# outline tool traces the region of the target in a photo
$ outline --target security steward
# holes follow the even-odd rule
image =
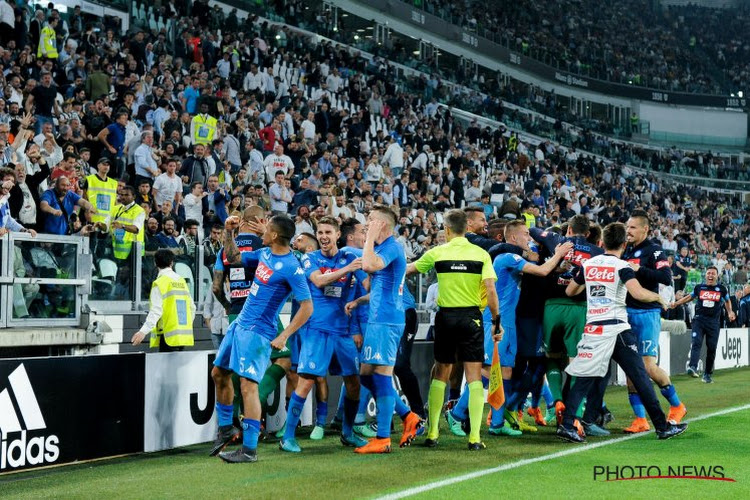
[[[97,173],[86,177],[81,186],[85,193],[85,198],[96,207],[97,212],[91,215],[91,223],[103,223],[108,224],[113,213],[117,202],[117,190],[118,184],[117,180],[107,177],[111,166],[109,158],[101,158],[97,164]]]
[[[110,227],[113,239],[113,247],[114,257],[118,260],[125,260],[129,257],[134,242],[141,242],[142,256],[144,247],[144,239],[145,211],[135,201],[135,190],[130,186],[125,186],[121,188],[119,196],[120,200],[120,204],[114,207],[112,220]]]
[[[169,249],[159,249],[155,255],[155,263],[159,270],[157,278],[151,286],[149,312],[143,326],[132,336],[132,345],[139,345],[147,335],[151,332],[150,348],[159,347],[159,352],[183,351],[185,346],[190,346],[194,345],[193,322],[195,314],[195,305],[187,284],[184,279],[173,271],[174,255]]]
[[[440,414],[444,404],[445,392],[454,362],[463,363],[469,390],[469,417],[471,428],[468,445],[470,450],[481,450],[485,447],[478,437],[484,406],[484,392],[481,377],[481,369],[484,358],[484,331],[482,322],[483,298],[486,293],[486,304],[490,309],[495,327],[493,338],[497,343],[502,337],[498,299],[495,287],[496,276],[489,253],[466,240],[467,216],[463,210],[451,210],[443,217],[447,243],[429,250],[418,260],[407,267],[407,275],[417,272],[425,273],[434,268],[437,274],[440,292],[437,303],[440,308],[436,316],[434,350],[435,361],[428,399],[429,425],[425,447],[435,447],[438,441]]]
[[[205,146],[210,146],[214,138],[218,138],[217,131],[218,122],[216,118],[208,114],[208,104],[203,102],[200,106],[200,113],[194,117],[191,123],[191,137],[193,145],[202,144]]]

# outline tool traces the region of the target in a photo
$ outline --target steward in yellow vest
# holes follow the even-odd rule
[[[37,58],[58,59],[58,51],[56,45],[56,36],[55,27],[57,26],[58,22],[57,18],[50,18],[45,26],[41,30],[37,53]]]
[[[108,173],[110,168],[110,160],[107,158],[101,158],[97,165],[97,174],[93,174],[86,177],[86,199],[97,208],[97,212],[91,216],[91,222],[96,223],[100,222],[108,224],[114,211],[117,200],[117,190],[118,182],[114,179],[108,177]]]
[[[208,105],[204,103],[200,105],[200,113],[193,118],[191,124],[191,138],[193,145],[202,144],[207,146],[211,145],[214,138],[218,137],[217,132],[217,128],[218,122],[216,118],[208,114]]]
[[[186,346],[194,346],[193,323],[195,315],[195,306],[191,292],[185,280],[172,269],[174,262],[174,255],[170,250],[162,249],[155,253],[155,263],[160,272],[151,287],[148,315],[141,329],[132,336],[132,345],[139,345],[147,334],[151,333],[150,348],[159,347],[159,352],[181,351]]]
[[[135,201],[135,194],[132,186],[124,186],[121,191],[120,196],[121,204],[114,207],[112,222],[109,226],[113,236],[113,245],[114,257],[119,260],[124,260],[129,257],[134,241],[141,242],[143,255],[145,212]]]

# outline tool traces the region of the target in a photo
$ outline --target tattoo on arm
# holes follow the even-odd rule
[[[240,252],[237,246],[232,232],[225,230],[224,239],[224,254],[227,261],[233,264],[240,262],[241,258]]]
[[[212,287],[212,291],[218,302],[226,309],[230,308],[230,303],[227,299],[223,289],[224,273],[221,271],[216,271],[215,269]]]

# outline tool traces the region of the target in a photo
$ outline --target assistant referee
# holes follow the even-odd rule
[[[480,450],[486,448],[480,439],[479,433],[484,405],[484,393],[481,378],[481,369],[484,358],[484,331],[482,323],[483,298],[486,293],[486,301],[496,325],[495,340],[499,341],[503,333],[499,323],[499,307],[495,284],[497,278],[489,253],[466,240],[467,216],[462,210],[450,210],[444,217],[445,232],[447,243],[429,250],[419,259],[407,267],[407,274],[418,272],[425,273],[434,268],[437,274],[440,292],[437,302],[439,309],[435,319],[434,365],[428,400],[429,424],[425,447],[436,447],[439,434],[440,413],[443,406],[446,387],[454,362],[463,363],[469,391],[469,417],[471,428],[468,445],[470,450]]]

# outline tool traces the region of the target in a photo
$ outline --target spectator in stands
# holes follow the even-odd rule
[[[179,243],[176,238],[176,225],[174,219],[167,217],[162,222],[162,231],[157,235],[156,240],[158,242],[159,248],[172,250],[175,253],[180,253]]]
[[[161,161],[161,157],[151,151],[154,141],[153,132],[148,131],[141,134],[141,143],[135,150],[134,157],[135,167],[136,183],[139,184],[144,181],[153,184],[155,180],[161,173],[158,166]]]
[[[185,220],[184,229],[184,234],[179,238],[178,242],[183,254],[191,259],[191,261],[195,258],[197,246],[200,244],[199,231],[199,224],[197,220],[191,219]]]
[[[166,171],[158,176],[155,181],[153,186],[152,193],[156,203],[157,208],[161,207],[166,202],[170,202],[173,204],[177,199],[181,198],[182,194],[184,178],[181,180],[176,174],[178,159],[173,157],[168,159],[166,166]]]
[[[40,201],[40,210],[46,214],[43,232],[51,234],[56,234],[61,235],[70,234],[70,224],[69,226],[70,215],[74,213],[75,206],[79,206],[96,213],[96,208],[87,200],[70,190],[71,186],[69,179],[65,176],[61,176],[55,180],[54,187],[45,191],[42,195]]]

